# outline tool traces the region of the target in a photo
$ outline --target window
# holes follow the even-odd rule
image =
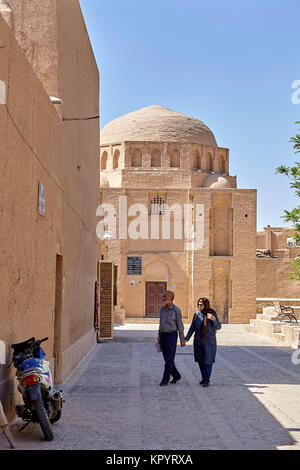
[[[165,208],[166,201],[166,197],[163,195],[158,195],[152,196],[150,202],[150,215],[165,215],[166,211],[166,206]]]
[[[132,157],[132,167],[142,167],[142,153],[140,149],[136,148],[133,152]]]
[[[119,160],[120,154],[119,150],[117,150],[114,152],[113,159],[113,169],[115,169],[119,168]]]
[[[225,166],[225,159],[223,155],[221,155],[220,158],[220,173],[225,174],[226,171]]]
[[[207,158],[207,163],[208,165],[207,170],[209,171],[213,171],[213,161],[212,154],[210,153],[208,153]]]
[[[195,150],[194,153],[194,169],[201,169],[201,158],[198,150]]]
[[[173,167],[180,168],[180,154],[178,150],[174,149],[171,153],[170,158],[170,167]]]
[[[161,167],[161,154],[159,150],[158,149],[154,149],[151,154],[151,167]]]
[[[105,150],[102,154],[101,161],[101,169],[104,170],[107,168],[107,159],[108,155],[106,151]]]

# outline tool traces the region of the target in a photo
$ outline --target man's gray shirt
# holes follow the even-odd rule
[[[180,341],[182,342],[185,340],[184,329],[182,319],[181,310],[176,305],[172,303],[169,307],[167,306],[163,306],[160,311],[160,324],[158,334],[159,335],[162,333],[168,333],[173,332],[178,330],[179,332]]]

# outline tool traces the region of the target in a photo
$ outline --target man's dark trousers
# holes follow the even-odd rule
[[[160,344],[165,362],[164,374],[163,377],[162,382],[168,383],[171,375],[172,375],[174,379],[178,380],[182,377],[176,368],[174,362],[175,358],[178,334],[177,331],[170,333],[160,333]]]

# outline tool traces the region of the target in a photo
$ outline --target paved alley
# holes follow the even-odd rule
[[[22,424],[19,420],[11,427],[18,449],[110,449],[118,450],[133,449],[159,450],[244,449],[300,449],[300,365],[294,365],[291,359],[293,350],[278,346],[269,339],[244,331],[242,325],[223,325],[222,330],[217,333],[218,349],[210,386],[206,389],[199,385],[199,369],[193,358],[192,339],[185,348],[177,347],[176,365],[183,377],[180,383],[166,387],[159,387],[163,371],[163,359],[161,354],[156,352],[154,345],[157,335],[157,325],[128,324],[115,327],[115,339],[98,344],[62,387],[66,399],[62,421],[53,426],[56,439],[51,442],[44,441],[39,425],[30,424],[22,433],[17,433]],[[9,448],[4,436],[0,435],[0,449]]]

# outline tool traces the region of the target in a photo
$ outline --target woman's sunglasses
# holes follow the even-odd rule
[[[199,301],[198,306],[204,306],[204,304],[200,302]]]

